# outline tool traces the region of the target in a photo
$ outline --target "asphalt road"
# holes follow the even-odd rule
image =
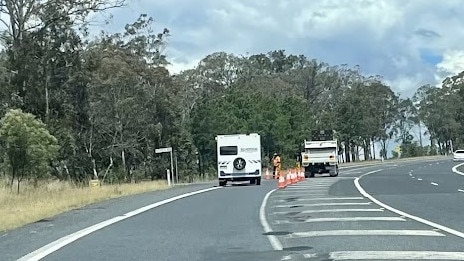
[[[45,222],[36,223],[0,236],[0,260],[14,260],[59,238],[112,217],[122,217],[121,221],[106,226],[44,256],[43,260],[241,260],[375,260],[381,257],[390,260],[410,259],[423,260],[464,260],[464,221],[463,217],[464,187],[464,177],[453,173],[450,169],[457,163],[447,160],[420,162],[410,162],[344,169],[337,178],[321,176],[275,191],[276,181],[263,181],[261,186],[241,185],[215,189],[164,204],[129,217],[122,215],[129,211],[167,198],[201,189],[212,188],[212,184],[188,186],[168,191],[154,193],[98,204],[74,213],[67,213]]]

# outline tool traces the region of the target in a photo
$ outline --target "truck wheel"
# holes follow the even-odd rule
[[[315,177],[315,173],[313,172],[311,172],[309,176],[310,178],[314,178]]]
[[[256,185],[261,185],[261,178],[257,178],[256,181]]]
[[[226,186],[227,182],[227,180],[219,180],[219,186]]]
[[[330,175],[332,177],[337,177],[339,173],[338,167],[337,166],[333,172],[331,170]]]

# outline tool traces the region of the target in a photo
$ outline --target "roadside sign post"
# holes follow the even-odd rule
[[[172,147],[167,147],[165,148],[161,148],[155,149],[155,153],[157,154],[164,153],[170,153],[170,168],[171,166],[170,172],[168,178],[168,184],[170,187],[171,183],[171,173],[174,173],[173,158],[173,152]],[[172,179],[174,182],[174,177]],[[177,170],[176,168],[176,172],[177,174]]]
[[[179,182],[179,178],[178,169],[177,152],[177,151],[175,151],[175,168],[176,184],[180,183]]]
[[[168,170],[167,168],[166,173],[167,178],[168,186],[171,186],[171,177],[169,176],[171,176],[169,168]]]

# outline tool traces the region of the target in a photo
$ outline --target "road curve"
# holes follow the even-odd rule
[[[393,208],[447,227],[455,231],[464,231],[464,224],[460,218],[464,212],[461,207],[464,194],[458,190],[464,187],[464,177],[452,172],[453,163],[447,159],[438,161],[410,162],[344,169],[337,178],[317,177],[270,193],[276,186],[276,181],[263,181],[261,186],[229,186],[186,197],[145,211],[95,231],[45,256],[42,260],[263,260],[348,260],[366,259],[373,260],[383,257],[394,259],[408,258],[419,260],[427,258],[438,260],[464,260],[462,249],[463,238],[388,210],[361,194],[355,184],[356,178],[362,176],[357,183],[364,191],[381,202]],[[48,222],[33,224],[21,229],[0,235],[0,250],[3,256],[1,260],[15,260],[48,243],[86,227],[113,217],[122,215],[134,209],[197,190],[211,188],[211,183],[124,199],[111,203],[100,203],[103,209],[95,210],[95,205],[78,213],[67,213]],[[265,206],[260,219],[260,206]],[[266,195],[266,205],[262,204]],[[85,222],[83,216],[90,220]]]

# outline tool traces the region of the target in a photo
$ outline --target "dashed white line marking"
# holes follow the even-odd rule
[[[301,214],[319,213],[344,212],[382,212],[385,210],[379,209],[320,209],[316,210],[312,210],[296,211],[276,212],[273,212],[273,214],[280,215],[284,215],[291,214],[297,212]]]
[[[362,177],[381,171],[383,170],[381,169],[378,170],[369,172],[355,179],[354,182],[356,187],[361,194],[369,199],[376,204],[383,207],[388,210],[400,215],[419,222],[430,226],[441,230],[459,237],[464,239],[464,233],[450,228],[433,222],[401,211],[381,202],[365,191],[360,184],[359,181]]]
[[[420,181],[424,180],[421,178],[416,179],[419,181]]]
[[[449,252],[427,251],[341,251],[337,252],[331,252],[329,260],[464,260],[464,252]]]
[[[264,198],[260,208],[259,214],[259,218],[262,226],[266,234],[267,233],[271,233],[272,229],[268,222],[266,218],[265,207],[266,209],[267,202],[270,196],[277,189],[274,189],[267,193]],[[281,243],[277,237],[273,235],[267,235],[267,237],[270,242],[270,243],[274,250],[281,250],[284,248],[283,247]]]
[[[290,234],[285,238],[300,238],[311,237],[334,236],[431,236],[444,237],[445,235],[441,233],[431,230],[327,230],[323,231],[317,231],[299,232],[295,232]]]
[[[373,203],[369,202],[340,202],[338,203],[324,203],[306,204],[299,204],[296,206],[301,207],[307,207],[326,206],[348,206],[365,205],[369,205]],[[284,205],[277,205],[273,207],[275,208],[286,208],[293,207],[296,205],[294,204],[288,204]]]
[[[50,243],[24,256],[16,261],[21,261],[25,260],[30,261],[34,261],[39,260],[49,255],[67,245],[85,236],[101,229],[110,225],[126,219],[141,213],[177,200],[213,190],[219,189],[222,187],[214,187],[212,188],[204,189],[184,194],[163,200],[146,206],[127,213],[104,221],[78,231],[72,234],[65,236]]]
[[[310,254],[303,254],[303,257],[307,259],[314,258],[312,257],[317,257],[317,254],[316,253],[312,253]]]
[[[464,194],[464,190],[462,189],[458,189],[459,192],[463,192]]]
[[[436,186],[438,186],[438,184],[434,182],[432,182],[429,184]]]
[[[305,220],[301,221],[280,220],[276,220],[275,223],[278,224],[303,223],[307,223],[328,222],[357,222],[366,221],[370,222],[375,221],[406,221],[406,219],[399,217],[342,217],[338,218],[309,218]]]

